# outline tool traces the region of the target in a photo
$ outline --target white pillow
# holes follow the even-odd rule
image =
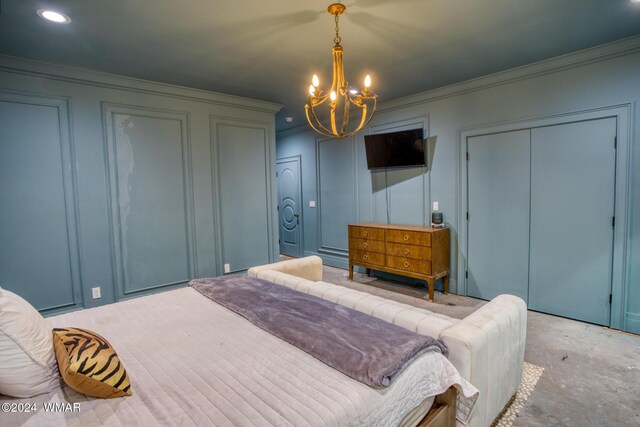
[[[51,329],[37,310],[21,297],[0,287],[0,394],[17,397],[31,397],[48,392],[59,385],[59,379],[53,345]]]

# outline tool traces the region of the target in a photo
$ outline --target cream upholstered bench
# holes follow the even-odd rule
[[[527,312],[524,300],[511,295],[500,295],[462,320],[457,319],[348,288],[328,283],[322,281],[322,260],[317,255],[254,267],[248,270],[249,275],[311,294],[374,316],[418,333],[440,338],[449,348],[449,359],[463,377],[473,384],[481,392],[468,424],[473,427],[487,427],[498,416],[515,393],[520,383],[523,370]]]

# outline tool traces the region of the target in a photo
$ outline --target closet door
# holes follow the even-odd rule
[[[613,239],[612,218],[614,214],[615,159],[614,139],[616,134],[616,118],[606,118],[561,125],[532,129],[531,156],[531,244],[529,308],[549,313],[600,324],[608,325],[610,320],[610,303]]]
[[[468,208],[469,212],[468,233],[468,258],[467,262],[468,280],[468,295],[484,299],[491,299],[502,293],[509,293],[527,299],[529,248],[530,135],[529,129],[472,137],[467,140],[468,159]]]

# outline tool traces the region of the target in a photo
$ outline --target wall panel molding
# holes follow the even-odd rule
[[[352,169],[348,173],[350,182],[346,183],[345,187],[349,186],[354,191],[350,206],[344,207],[343,212],[353,212],[353,217],[349,222],[357,221],[357,167],[356,146],[355,137],[351,137],[343,141],[338,141],[334,139],[320,137],[315,139],[316,161],[317,206],[317,252],[336,257],[347,257],[349,252],[347,234],[347,229],[336,232],[344,234],[344,247],[332,245],[326,243],[326,233],[329,227],[323,227],[323,218],[331,218],[335,217],[335,212],[328,212],[323,208],[328,199],[322,197],[323,185],[323,176],[328,176],[343,172],[342,170],[334,171],[326,169],[334,165],[326,164],[321,161],[321,152],[324,144],[341,144],[337,146],[340,147],[348,146],[352,148],[349,151],[352,156],[348,166]]]
[[[277,239],[277,216],[274,211],[277,201],[275,178],[275,143],[272,139],[273,130],[270,123],[258,120],[241,119],[215,115],[209,115],[210,127],[210,136],[212,175],[212,194],[214,218],[214,233],[217,250],[215,255],[218,274],[222,274],[227,255],[224,248],[231,249],[225,245],[234,243],[224,241],[224,230],[223,207],[221,202],[223,193],[221,170],[221,151],[223,142],[220,137],[220,131],[224,127],[261,131],[263,135],[261,151],[264,158],[264,176],[256,183],[264,186],[266,201],[264,215],[268,262],[274,262],[278,255],[279,249]],[[248,267],[235,268],[231,266],[231,272],[242,271]],[[242,193],[237,195],[242,198]]]
[[[193,193],[193,186],[189,121],[189,113],[180,111],[166,110],[157,108],[102,102],[104,145],[106,164],[106,174],[112,253],[112,268],[115,281],[117,299],[122,299],[170,287],[183,285],[189,280],[197,276],[197,263]],[[121,188],[119,172],[122,159],[127,160],[133,165],[133,153],[118,153],[118,140],[117,115],[140,119],[149,119],[162,121],[168,124],[177,123],[180,135],[179,146],[180,161],[178,166],[181,179],[180,188],[183,192],[182,203],[182,222],[184,229],[180,230],[185,236],[184,257],[185,255],[184,276],[161,283],[153,283],[140,287],[133,284],[128,276],[132,273],[127,270],[127,250],[124,233],[128,230],[122,218],[122,209],[128,209],[129,199],[121,194],[130,190],[129,188]],[[129,127],[134,129],[134,122],[130,121]],[[144,140],[148,145],[153,140]],[[149,215],[155,212],[150,208]],[[163,211],[162,215],[169,215]],[[139,268],[146,267],[140,264]]]
[[[71,102],[68,97],[52,96],[23,91],[8,91],[2,90],[0,94],[0,102],[29,106],[51,108],[55,110],[57,118],[59,153],[59,159],[51,158],[55,162],[60,162],[64,211],[64,220],[66,247],[58,249],[65,253],[68,259],[65,263],[68,264],[70,280],[66,301],[51,305],[44,305],[38,304],[38,309],[45,314],[53,314],[73,310],[82,306],[82,264],[80,246],[80,230],[75,161],[75,151],[70,112]],[[29,164],[24,164],[22,168],[28,168]],[[60,298],[61,294],[57,292],[55,296]],[[28,187],[24,192],[29,195]],[[35,264],[42,264],[36,259]],[[38,239],[45,236],[34,236]],[[47,253],[39,255],[46,257]],[[46,289],[40,291],[46,293]]]
[[[431,198],[431,179],[430,166],[433,155],[432,150],[436,147],[431,143],[430,130],[429,114],[424,116],[387,122],[378,122],[369,126],[367,134],[375,134],[398,131],[407,129],[422,128],[424,132],[425,144],[425,149],[427,152],[427,167],[422,167],[422,190],[420,194],[421,199],[421,223],[416,225],[431,225],[427,223],[427,213],[430,212]],[[375,196],[372,191],[370,195],[370,211],[372,213],[374,221],[377,216],[377,205],[375,202]],[[363,148],[357,151],[365,152],[364,145],[364,138],[360,139]],[[375,173],[368,170],[362,171],[367,174]],[[385,168],[385,181],[387,181],[387,172]],[[389,191],[388,185],[384,191]]]

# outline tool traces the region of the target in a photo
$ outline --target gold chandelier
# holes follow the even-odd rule
[[[335,32],[333,54],[333,82],[329,92],[325,93],[319,89],[319,78],[314,73],[309,90],[309,97],[308,102],[305,106],[306,117],[310,125],[316,132],[329,137],[335,137],[340,141],[353,135],[362,129],[371,119],[375,113],[377,102],[377,95],[370,91],[371,79],[368,74],[364,81],[364,88],[360,93],[349,85],[344,76],[343,51],[339,34],[339,15],[345,11],[346,7],[339,2],[328,6],[328,12],[335,16]],[[321,123],[316,113],[315,108],[328,102],[330,117],[330,125],[326,126]],[[358,109],[361,115],[356,129],[349,129],[348,125],[352,106]],[[336,114],[343,116],[341,125],[336,123]]]

